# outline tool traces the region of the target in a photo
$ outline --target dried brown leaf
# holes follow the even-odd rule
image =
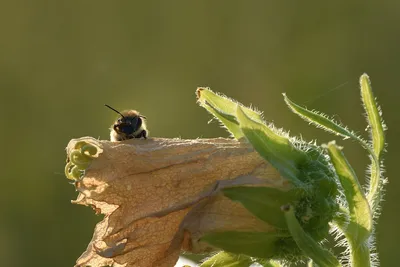
[[[273,228],[252,215],[240,204],[229,200],[220,193],[221,188],[237,185],[266,186],[287,189],[291,185],[269,164],[258,155],[249,144],[230,139],[201,139],[191,140],[152,138],[145,140],[133,139],[122,142],[114,142],[99,140],[89,137],[71,140],[66,151],[71,152],[77,142],[82,141],[93,144],[98,147],[100,152],[87,169],[83,178],[75,184],[80,196],[73,203],[92,206],[97,212],[105,215],[104,219],[96,226],[93,237],[87,249],[77,261],[76,266],[114,266],[165,267],[174,266],[182,250],[197,253],[212,251],[215,249],[198,240],[206,233],[220,231],[269,231]]]

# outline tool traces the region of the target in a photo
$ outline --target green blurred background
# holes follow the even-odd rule
[[[95,223],[101,219],[90,208],[69,204],[78,195],[65,178],[63,172],[66,157],[64,149],[70,139],[88,135],[108,140],[110,126],[117,115],[102,105],[106,103],[118,109],[136,108],[147,116],[151,136],[188,138],[228,136],[216,123],[206,124],[211,116],[196,104],[195,89],[199,86],[208,86],[247,105],[252,104],[265,112],[266,119],[306,139],[316,139],[322,143],[336,138],[360,176],[364,175],[368,160],[363,150],[350,141],[344,141],[309,126],[289,111],[283,101],[281,93],[285,92],[296,102],[329,114],[336,114],[336,118],[365,136],[365,122],[359,100],[358,79],[364,71],[370,75],[375,93],[382,107],[389,130],[387,136],[390,152],[386,154],[387,174],[390,179],[384,209],[377,228],[377,238],[382,266],[397,266],[400,234],[395,228],[400,217],[396,199],[400,192],[400,185],[394,176],[395,150],[399,145],[399,116],[395,110],[400,94],[397,83],[400,67],[400,1],[157,1],[86,1],[5,1],[0,4],[0,69],[1,167],[0,261],[2,266],[72,266],[89,243]]]

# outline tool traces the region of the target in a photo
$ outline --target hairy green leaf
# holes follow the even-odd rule
[[[376,157],[379,159],[381,154],[384,150],[385,142],[384,128],[385,128],[382,118],[372,91],[370,80],[368,74],[363,74],[360,79],[361,95],[363,103],[363,106],[366,112],[367,116],[368,123],[371,135],[373,148]]]
[[[299,248],[319,266],[330,267],[339,267],[341,266],[339,262],[335,256],[330,252],[322,247],[304,231],[300,224],[295,216],[294,211],[292,206],[287,205],[281,208],[284,212],[287,224],[290,232],[292,236]]]
[[[339,178],[339,180],[344,190],[344,192],[348,205],[350,219],[350,223],[346,230],[349,234],[349,238],[355,243],[363,244],[369,237],[372,230],[372,217],[369,204],[358,181],[356,174],[340,149],[334,142],[331,142],[326,146],[333,165]]]
[[[385,136],[384,134],[385,126],[372,91],[370,80],[367,74],[363,74],[360,79],[361,96],[362,98],[363,106],[366,112],[369,131],[370,131],[372,147],[369,151],[371,155],[371,164],[369,184],[369,188],[367,197],[373,211],[377,209],[381,200],[382,185],[385,181],[382,175],[380,167],[381,161],[381,154],[383,153],[385,144]],[[376,218],[379,213],[374,212]]]
[[[253,120],[249,117],[247,115],[239,105],[237,108],[237,117],[240,124],[240,127],[245,136],[249,141],[258,153],[280,171],[281,174],[293,182],[297,184],[299,183],[299,171],[298,166],[306,160],[306,154],[293,146],[288,137],[280,135],[266,125]]]
[[[292,111],[300,117],[306,121],[315,125],[320,128],[332,133],[343,137],[344,138],[351,138],[360,141],[361,139],[355,135],[352,131],[348,130],[347,127],[343,126],[336,122],[332,119],[321,113],[315,111],[311,111],[295,103],[286,96],[286,94],[283,94],[285,102]]]
[[[244,135],[241,130],[237,121],[236,117],[235,117],[220,110],[208,104],[208,102],[205,102],[205,104],[201,106],[203,107],[209,112],[217,118],[228,131],[229,132],[237,139],[241,139]]]
[[[248,116],[254,120],[261,122],[263,121],[262,117],[262,113],[241,105],[241,104],[231,99],[226,96],[212,92],[209,88],[197,88],[198,101],[201,102],[207,101],[208,104],[214,107],[223,111],[224,113],[234,115],[236,114],[237,105],[242,106],[244,112]]]
[[[236,109],[237,105],[242,105],[235,101],[225,96],[217,94],[213,92],[208,88],[198,88],[197,91],[198,100],[199,104],[218,119],[236,139],[240,139],[244,136],[238,124],[236,117]],[[257,121],[262,122],[262,117],[261,113],[254,110],[250,108],[243,107],[244,111],[248,116]]]

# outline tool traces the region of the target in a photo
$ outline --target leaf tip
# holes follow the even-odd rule
[[[367,81],[371,80],[369,79],[369,75],[367,73],[363,73],[360,78],[361,81],[365,80],[369,80]]]
[[[210,88],[208,87],[199,87],[195,90],[197,91],[195,93],[198,100],[199,98],[200,100],[201,96],[202,91],[206,90],[210,90]]]
[[[331,141],[326,144],[322,144],[321,147],[325,149],[329,149],[331,147],[335,147],[340,150],[344,149],[342,148],[344,147],[340,146],[337,145],[335,140],[333,140]]]
[[[371,82],[369,76],[365,73],[360,76],[360,81],[359,79],[361,89],[364,90],[372,91],[371,86]]]

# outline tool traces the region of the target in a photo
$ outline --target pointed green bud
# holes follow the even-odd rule
[[[240,104],[233,100],[227,97],[213,92],[208,88],[198,88],[196,92],[199,104],[218,119],[236,139],[240,139],[244,136],[239,126],[236,116],[236,107]],[[262,117],[261,112],[258,112],[250,108],[243,107],[244,111],[248,116],[257,121],[262,121]]]

